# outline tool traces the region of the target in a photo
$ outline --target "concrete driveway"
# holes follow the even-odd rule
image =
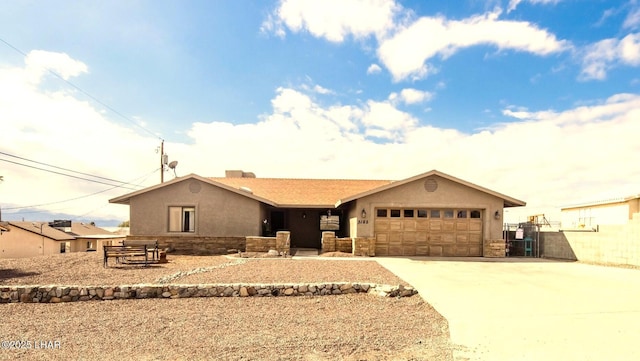
[[[448,320],[454,349],[454,360],[640,360],[640,270],[598,266],[577,263],[536,259],[490,259],[478,258],[456,259],[418,258],[381,258],[378,262],[417,288],[421,296]]]

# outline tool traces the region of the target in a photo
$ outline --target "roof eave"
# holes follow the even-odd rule
[[[386,190],[400,186],[428,176],[436,175],[441,177],[466,186],[500,198],[504,200],[504,207],[512,207],[525,206],[526,202],[505,195],[464,180],[452,176],[434,169],[429,171],[403,180],[390,182],[390,183],[349,197],[337,201],[336,207],[342,204]]]
[[[189,179],[195,179],[203,182],[238,194],[272,206],[277,206],[273,201],[257,196],[253,194],[227,185],[192,173],[188,175],[174,179],[170,181],[153,186],[118,197],[109,200],[109,203],[129,204],[131,198],[148,192],[180,182]]]

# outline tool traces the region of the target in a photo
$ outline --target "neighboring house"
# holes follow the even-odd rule
[[[624,225],[633,219],[633,215],[640,212],[640,194],[592,202],[588,202],[567,206],[561,208],[562,226],[563,229],[583,229],[592,230],[604,225]]]
[[[483,240],[501,240],[503,208],[508,207],[524,206],[524,202],[438,171],[434,170],[400,181],[378,180],[300,179],[256,178],[254,174],[240,171],[227,171],[224,178],[207,178],[192,174],[112,199],[111,203],[130,205],[130,233],[132,237],[157,239],[169,245],[173,243],[201,245],[208,241],[228,242],[229,248],[242,243],[245,236],[273,235],[278,229],[291,231],[291,247],[321,248],[321,232],[327,230],[334,231],[338,237],[367,237],[376,239],[375,255],[482,256]]]
[[[0,235],[0,258],[20,258],[71,252],[80,252],[101,250],[103,244],[110,244],[124,240],[124,236],[113,234],[93,225],[67,221],[62,223],[50,222],[18,222],[10,221],[3,223]]]

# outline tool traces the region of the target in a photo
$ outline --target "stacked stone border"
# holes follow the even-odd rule
[[[342,282],[338,283],[268,284],[212,284],[184,285],[174,284],[170,285],[148,284],[113,286],[63,286],[59,285],[37,286],[8,286],[0,287],[0,303],[53,303],[128,299],[149,299],[153,298],[170,299],[200,297],[263,297],[339,295],[357,293],[365,293],[385,297],[406,297],[418,294],[417,290],[411,287],[383,285],[366,283],[355,283]]]

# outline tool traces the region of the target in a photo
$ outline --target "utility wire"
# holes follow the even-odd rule
[[[7,210],[20,209],[38,207],[51,205],[56,204],[63,203],[80,199],[85,198],[102,193],[121,187],[122,186],[113,186],[113,187],[100,191],[85,195],[81,196],[60,201],[51,202],[47,203],[27,206],[2,208],[3,210]],[[125,183],[128,184],[132,183],[141,178],[145,178],[143,181],[151,175],[159,171],[159,169],[155,169],[155,170],[149,173],[132,180],[132,181]],[[16,213],[30,213],[28,212],[13,212]]]
[[[55,171],[37,167],[17,162],[12,161],[5,159],[0,159],[2,161],[31,168],[48,172],[60,175],[78,179],[92,182],[110,186],[118,187],[131,190],[139,190],[135,188],[128,187],[121,185],[114,186],[114,184],[104,182],[96,180],[81,177]],[[127,182],[119,182],[125,184]]]
[[[18,156],[10,154],[0,151],[0,154],[3,155],[19,159],[53,168],[83,175],[95,178],[103,179],[109,181],[119,183],[131,183],[129,182],[125,182],[118,180],[113,179],[94,175],[87,173],[77,171],[66,168],[64,168],[49,164],[33,160]]]
[[[165,140],[152,132],[138,123],[132,120],[123,114],[107,104],[101,101],[84,90],[71,82],[65,79],[57,73],[50,69],[46,68],[47,71],[67,84],[80,92],[94,101],[108,109],[117,115],[131,123],[137,127],[141,129],[152,136],[161,140]],[[0,38],[0,41],[12,49],[26,57],[29,55],[26,53],[4,40],[5,39]]]

